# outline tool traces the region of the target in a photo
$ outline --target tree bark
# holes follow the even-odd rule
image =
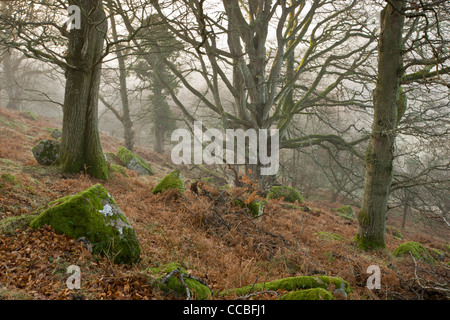
[[[98,0],[88,0],[76,1],[69,1],[69,5],[78,5],[81,10],[81,29],[72,29],[69,35],[69,46],[66,59],[71,68],[66,69],[66,85],[65,90],[62,141],[60,160],[62,171],[66,173],[72,173],[85,172],[97,178],[107,180],[109,174],[102,148],[98,128],[98,97],[101,72],[101,57],[103,49],[104,38],[107,31],[107,23],[102,1]]]
[[[400,88],[400,80],[403,72],[402,43],[402,34],[404,23],[404,16],[400,13],[403,9],[403,0],[390,1],[396,8],[387,3],[381,14],[381,30],[378,51],[378,76],[376,88],[374,92],[374,117],[372,127],[372,132],[366,154],[366,173],[362,206],[359,216],[359,229],[356,237],[359,247],[365,250],[385,247],[385,232],[389,190],[392,182],[395,134],[397,123],[397,107],[399,102]]]

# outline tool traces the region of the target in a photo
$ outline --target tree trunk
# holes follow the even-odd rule
[[[109,174],[102,148],[98,128],[98,97],[101,72],[101,59],[104,37],[107,31],[107,24],[101,0],[84,0],[82,1],[69,1],[69,5],[78,5],[81,10],[81,28],[71,30],[69,37],[69,46],[66,60],[71,67],[66,70],[66,85],[65,90],[62,141],[60,161],[63,173],[77,173],[83,171],[103,180],[107,180]]]
[[[124,135],[125,145],[130,151],[134,151],[134,141],[132,123],[130,115],[129,102],[128,97],[126,75],[125,58],[122,53],[123,47],[120,43],[117,43],[115,47],[119,66],[119,74],[120,90],[122,109],[122,114],[121,121],[124,128]],[[111,28],[114,42],[118,42],[118,39],[115,20],[113,14],[110,17],[111,24]]]
[[[397,105],[399,101],[400,87],[400,79],[402,75],[402,34],[404,22],[404,16],[400,13],[403,8],[403,0],[391,1],[397,7],[393,8],[389,3],[381,12],[381,31],[378,50],[378,78],[376,88],[374,92],[374,117],[371,136],[366,153],[366,173],[362,206],[359,216],[359,229],[356,237],[359,247],[365,250],[385,247],[385,232],[387,208],[390,188],[392,180],[395,134],[397,123]]]
[[[17,72],[20,61],[17,61],[21,58],[14,58],[14,55],[6,49],[3,50],[2,59],[3,70],[5,81],[5,85],[4,87],[8,97],[8,101],[6,105],[6,109],[20,110],[22,102],[21,97],[23,89],[18,86],[16,79],[15,73]]]

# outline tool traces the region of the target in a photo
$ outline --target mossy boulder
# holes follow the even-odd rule
[[[135,231],[124,214],[117,205],[112,196],[99,184],[97,184],[75,195],[67,196],[52,202],[36,218],[31,221],[30,226],[36,228],[46,225],[50,226],[57,232],[67,235],[76,239],[84,238],[92,244],[93,253],[106,256],[116,263],[125,264],[132,264],[138,262],[140,258],[141,248]]]
[[[166,191],[174,189],[178,189],[181,193],[185,191],[185,187],[184,180],[182,174],[179,170],[174,170],[168,174],[156,185],[152,191],[153,194],[162,193]]]
[[[290,292],[278,298],[277,300],[334,300],[332,293],[322,288],[313,288],[311,289],[302,290],[294,291]]]
[[[125,166],[129,169],[143,175],[153,175],[153,171],[149,164],[142,158],[138,155],[125,148],[126,147],[120,146],[116,154],[117,157],[122,163]]]
[[[321,288],[329,291],[334,288],[335,293],[343,294],[345,297],[351,290],[349,283],[338,277],[333,277],[321,275],[322,276],[308,276],[290,277],[262,283],[251,284],[247,286],[239,288],[225,290],[220,293],[221,296],[224,296],[233,294],[238,296],[242,296],[250,293],[250,291],[254,292],[258,291],[269,290],[277,291],[275,290],[296,291],[304,289]]]
[[[431,255],[420,243],[412,241],[409,242],[405,242],[401,244],[393,251],[393,256],[398,257],[408,255],[409,257],[410,253],[414,258],[423,260],[427,262],[433,264],[437,262],[435,260]]]
[[[54,140],[45,139],[40,141],[32,148],[32,152],[36,160],[39,164],[46,165],[50,165],[57,164],[59,158],[61,146],[61,142]]]
[[[211,290],[205,285],[199,281],[190,276],[188,272],[178,263],[174,262],[160,267],[146,269],[150,273],[159,281],[159,287],[164,290],[173,291],[183,295],[187,295],[186,287],[190,290],[191,298],[198,300],[202,300],[209,299],[212,294]],[[180,279],[183,276],[183,280],[186,286],[185,287]],[[173,274],[167,279],[166,278],[171,272]],[[163,284],[162,282],[163,280],[166,280]]]
[[[266,203],[265,201],[255,200],[248,204],[248,206],[249,210],[253,217],[259,217],[263,215]]]
[[[345,205],[341,207],[333,210],[334,211],[335,211],[337,215],[345,219],[349,220],[353,220],[355,217],[355,213],[353,209],[350,205]]]
[[[294,203],[298,200],[298,203],[302,203],[304,201],[299,191],[292,187],[288,186],[273,186],[270,190],[268,194],[267,199],[278,199],[282,198],[287,202]]]

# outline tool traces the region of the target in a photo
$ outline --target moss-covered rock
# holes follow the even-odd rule
[[[302,290],[294,291],[290,292],[278,298],[277,300],[334,300],[332,293],[322,288],[313,288],[311,289]]]
[[[220,295],[223,296],[234,294],[238,296],[242,296],[248,294],[252,289],[252,292],[267,290],[271,290],[275,291],[279,289],[289,291],[295,291],[304,289],[319,288],[330,290],[333,285],[337,293],[346,294],[350,293],[351,289],[348,283],[339,277],[331,277],[322,275],[320,276],[308,276],[290,277],[276,280],[269,282],[252,284],[244,287],[226,290],[221,292]]]
[[[165,191],[173,189],[177,189],[181,192],[184,192],[185,190],[184,180],[182,174],[179,170],[174,170],[168,174],[156,185],[152,191],[153,194],[162,193]]]
[[[401,240],[403,239],[403,235],[401,231],[397,228],[393,226],[386,226],[386,231],[391,234],[394,238]]]
[[[350,205],[345,205],[341,207],[333,210],[334,211],[335,211],[337,215],[345,219],[349,220],[353,220],[355,217],[355,213],[353,209]]]
[[[126,147],[120,146],[116,154],[117,158],[129,169],[137,172],[143,175],[153,175],[153,171],[149,164],[143,159],[138,155],[125,148]]]
[[[109,164],[110,172],[117,172],[122,174],[123,176],[128,177],[130,176],[127,173],[125,168],[119,165],[115,164]]]
[[[35,215],[29,215],[25,214],[25,215],[16,216],[7,218],[0,220],[0,234],[4,234],[8,235],[15,234],[16,230],[19,229],[25,229],[29,226],[31,221],[37,216]]]
[[[35,158],[39,164],[46,165],[50,165],[57,164],[60,155],[61,143],[58,141],[45,139],[40,141],[32,148],[32,152]]]
[[[248,206],[249,210],[253,217],[260,217],[264,212],[264,208],[266,204],[266,202],[265,201],[255,200],[248,204]]]
[[[401,244],[393,251],[393,256],[398,257],[411,254],[414,258],[419,259],[421,259],[427,262],[432,264],[436,263],[435,259],[431,256],[429,252],[419,243],[417,242],[412,241],[408,242],[405,242]]]
[[[299,191],[292,187],[288,186],[273,186],[270,190],[268,194],[267,199],[277,199],[284,198],[284,201],[292,203],[294,203],[298,200],[298,203],[302,203],[304,201]]]
[[[140,258],[141,248],[135,231],[124,214],[117,205],[113,198],[100,184],[97,184],[73,196],[67,196],[57,200],[48,205],[49,208],[42,211],[36,218],[31,221],[30,226],[34,228],[42,227],[44,225],[49,225],[57,232],[67,235],[76,239],[83,238],[87,239],[92,245],[94,254],[100,254],[108,257],[116,263],[132,264],[137,262]]]
[[[24,113],[26,116],[28,118],[32,120],[38,120],[38,115],[35,113],[29,110],[25,110],[27,111],[24,111]]]
[[[169,290],[185,295],[187,294],[186,288],[182,283],[180,279],[181,275],[183,275],[183,280],[186,286],[187,286],[192,297],[197,300],[204,300],[210,298],[212,293],[208,287],[197,280],[191,277],[187,271],[178,263],[174,262],[160,267],[152,268],[147,269],[147,271],[156,277],[160,284],[160,288],[164,290]],[[161,281],[172,272],[176,270],[178,270],[163,283]]]

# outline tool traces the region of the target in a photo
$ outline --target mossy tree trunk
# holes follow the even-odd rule
[[[69,45],[66,60],[70,66],[66,71],[66,84],[65,91],[61,154],[60,161],[63,172],[69,173],[86,172],[96,177],[104,180],[108,180],[108,170],[102,149],[98,128],[98,97],[101,72],[101,60],[104,38],[107,31],[107,23],[102,1],[98,0],[71,0],[68,5],[78,5],[81,10],[81,29],[71,29],[69,36]]]
[[[376,88],[374,92],[374,116],[372,128],[372,132],[366,154],[366,171],[362,206],[359,216],[359,227],[357,238],[359,246],[364,249],[373,249],[385,247],[385,230],[389,191],[391,185],[393,173],[394,145],[397,125],[397,109],[400,93],[400,80],[403,72],[402,45],[402,34],[404,23],[404,17],[401,13],[404,5],[402,0],[396,0],[391,2],[395,7],[388,3],[381,13],[381,30],[378,51],[378,76]]]

